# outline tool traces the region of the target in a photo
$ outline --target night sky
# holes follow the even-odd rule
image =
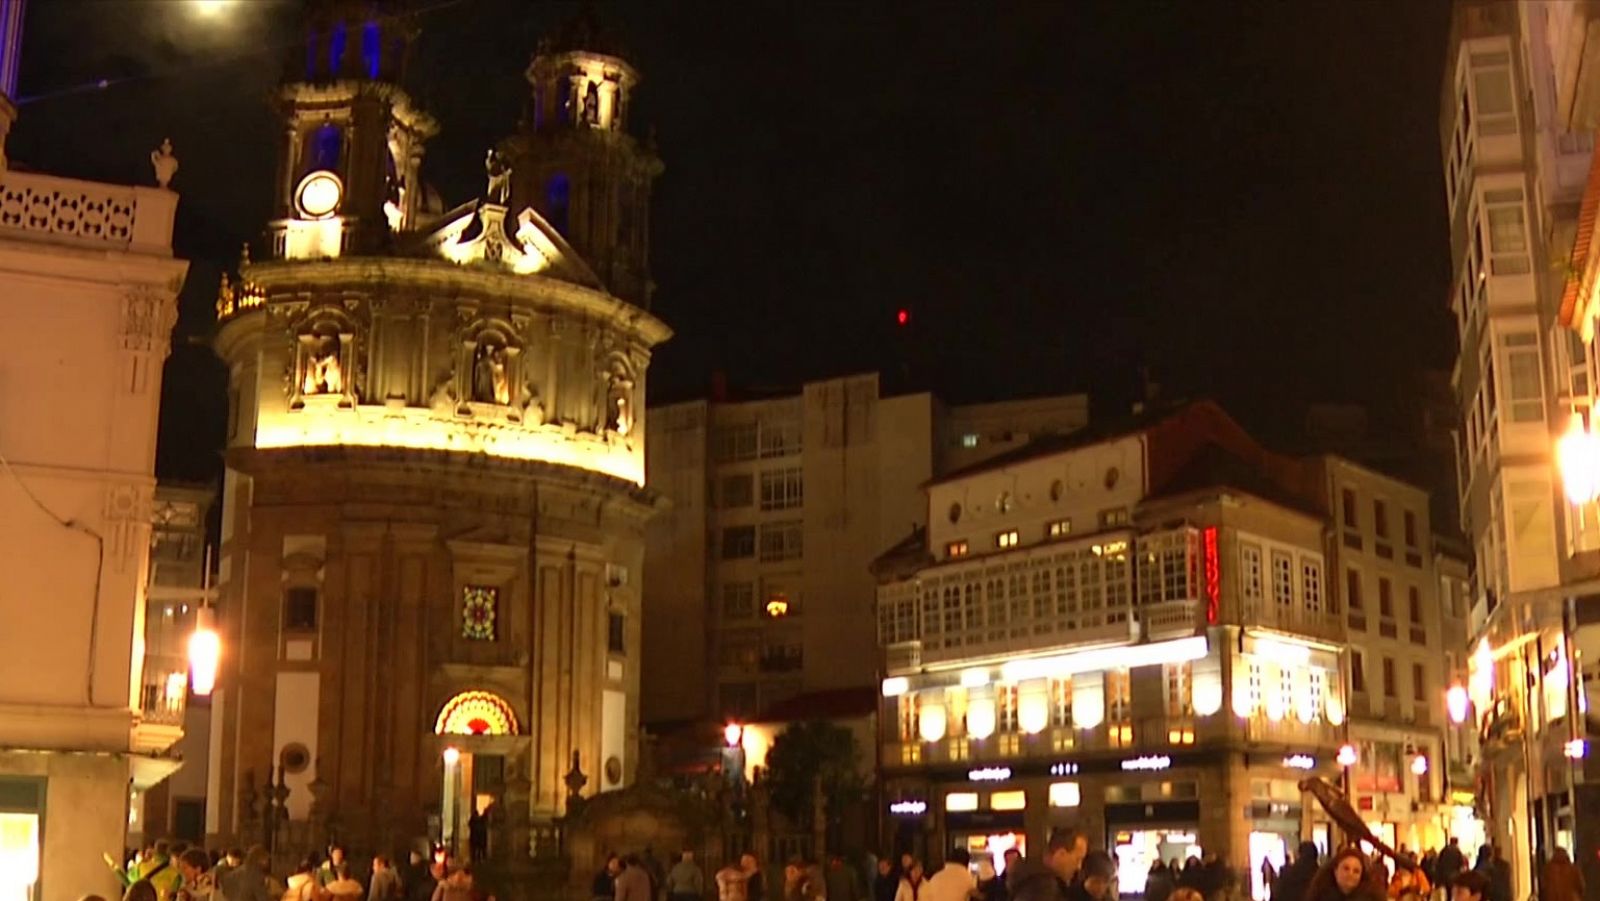
[[[1449,265],[1437,118],[1448,17],[1447,0],[1394,3],[1139,3],[918,4],[621,2],[595,4],[644,77],[631,125],[655,133],[667,170],[657,184],[653,217],[654,311],[677,331],[650,367],[653,402],[703,395],[714,371],[746,389],[782,388],[809,379],[878,368],[958,402],[1087,390],[1101,415],[1122,410],[1139,392],[1141,367],[1150,367],[1168,396],[1212,396],[1267,436],[1296,432],[1307,402],[1366,402],[1384,422],[1408,414],[1416,370],[1450,366]],[[158,473],[205,480],[217,474],[226,400],[221,369],[206,347],[217,275],[264,226],[278,130],[265,101],[296,38],[294,3],[240,0],[219,19],[199,18],[185,0],[30,0],[21,79],[22,114],[8,147],[15,164],[72,176],[153,183],[147,152],[170,135],[182,163],[177,253],[194,261],[166,379]],[[419,0],[422,30],[407,86],[443,123],[424,168],[450,207],[481,191],[484,148],[512,130],[527,92],[522,73],[539,37],[580,7],[527,0]]]

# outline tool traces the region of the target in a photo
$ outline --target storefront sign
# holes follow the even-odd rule
[[[1305,770],[1315,769],[1316,763],[1315,758],[1309,755],[1299,754],[1283,757],[1283,766],[1289,768]]]
[[[1075,763],[1065,762],[1058,762],[1050,766],[1049,775],[1056,776],[1073,775],[1079,773],[1079,765]]]
[[[927,810],[927,802],[920,800],[903,800],[889,804],[889,810],[891,814],[899,816],[919,816],[925,814]]]
[[[1012,770],[1008,767],[986,767],[969,770],[968,775],[969,781],[1004,781],[1012,778]]]
[[[1145,756],[1122,761],[1121,769],[1125,771],[1147,771],[1164,770],[1170,768],[1172,764],[1171,756],[1159,755],[1161,756]]]

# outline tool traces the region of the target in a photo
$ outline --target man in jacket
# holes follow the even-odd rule
[[[372,876],[367,895],[368,901],[401,901],[402,889],[400,877],[386,855],[378,855],[373,858],[372,869]]]
[[[1318,869],[1319,850],[1315,844],[1309,841],[1302,841],[1299,846],[1296,858],[1293,862],[1280,871],[1271,893],[1271,901],[1305,901],[1305,897],[1311,881]]]
[[[269,901],[269,894],[267,888],[267,871],[269,867],[269,857],[264,847],[258,845],[251,848],[240,865],[227,875],[223,888],[227,901]]]
[[[653,901],[650,877],[637,855],[630,854],[624,860],[625,867],[616,877],[614,881],[615,901]]]
[[[693,851],[684,850],[679,860],[669,871],[666,878],[666,887],[669,901],[700,901],[704,893],[703,876],[699,867],[695,864]]]
[[[1441,850],[1435,863],[1435,884],[1444,886],[1448,892],[1454,881],[1455,877],[1466,869],[1466,862],[1457,837],[1452,836],[1445,848]]]
[[[1071,827],[1053,831],[1041,860],[1028,857],[1018,860],[1008,880],[1012,901],[1068,901],[1083,895],[1082,888],[1070,891],[1087,852],[1087,837]]]
[[[929,879],[920,896],[923,901],[966,901],[976,888],[976,882],[968,866],[970,861],[969,853],[963,849],[957,849],[947,852],[944,867]]]

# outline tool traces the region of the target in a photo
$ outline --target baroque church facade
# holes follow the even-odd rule
[[[465,851],[472,814],[489,818],[493,857],[511,859],[540,844],[582,772],[588,794],[630,785],[636,769],[643,526],[658,502],[644,484],[644,387],[651,349],[671,334],[649,311],[647,202],[661,162],[625,129],[638,74],[596,30],[576,21],[540,47],[527,72],[531,95],[515,133],[488,152],[484,195],[447,211],[419,179],[424,144],[438,126],[399,86],[412,26],[385,3],[335,1],[316,5],[276,102],[282,125],[276,208],[264,246],[219,293],[216,350],[229,369],[230,412],[219,581],[224,664],[214,702],[207,834],[245,844],[269,838],[280,854],[335,839],[368,850],[399,850],[427,838]]]

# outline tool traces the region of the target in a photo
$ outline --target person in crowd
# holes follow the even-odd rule
[[[184,851],[177,859],[177,867],[182,880],[174,896],[178,901],[211,901],[215,886],[211,871],[211,863],[209,855],[201,848],[191,848]]]
[[[622,869],[621,859],[616,854],[609,854],[602,867],[596,874],[592,883],[591,896],[598,901],[609,901],[615,897],[615,881]]]
[[[1203,895],[1203,868],[1200,858],[1191,856],[1185,859],[1180,869],[1176,867],[1175,883],[1178,887],[1192,889]]]
[[[1557,847],[1553,852],[1543,869],[1540,881],[1540,901],[1583,901],[1585,884],[1581,873],[1571,859],[1566,849]]]
[[[1512,901],[1512,877],[1510,865],[1506,860],[1500,847],[1490,845],[1484,872],[1489,882],[1489,901]]]
[[[445,879],[436,886],[432,901],[474,901],[475,896],[473,872],[470,865],[462,865],[453,868]]]
[[[747,852],[740,857],[740,866],[746,875],[746,895],[749,901],[766,901],[766,890],[763,872],[760,868],[759,862],[753,853]]]
[[[784,901],[821,901],[826,898],[825,882],[815,870],[810,861],[795,857],[785,866]]]
[[[1464,870],[1455,877],[1449,887],[1450,894],[1446,901],[1485,901],[1489,888],[1488,879],[1484,874],[1476,870]]]
[[[259,844],[251,848],[249,852],[241,856],[241,863],[228,873],[221,887],[227,901],[269,901],[271,894],[268,889],[268,879],[269,857],[265,848]]]
[[[1453,885],[1457,876],[1465,870],[1466,866],[1465,858],[1460,848],[1458,837],[1452,836],[1438,855],[1434,867],[1433,879],[1435,884],[1443,887],[1447,895],[1453,891]]]
[[[1168,901],[1174,890],[1175,884],[1172,876],[1165,862],[1158,858],[1150,867],[1144,887],[1144,901]]]
[[[468,820],[469,852],[471,863],[482,863],[488,860],[489,832],[489,820],[487,808],[480,810],[474,808]]]
[[[131,883],[122,896],[124,901],[158,901],[159,897],[158,891],[152,882],[148,879],[140,878]]]
[[[346,853],[344,848],[336,843],[328,847],[327,857],[317,869],[315,875],[317,886],[323,889],[340,878],[339,873],[340,869],[345,866]]]
[[[894,901],[899,885],[899,881],[892,860],[886,857],[879,860],[877,866],[877,872],[873,884],[873,901]],[[758,898],[751,901],[759,901]]]
[[[1439,855],[1435,849],[1430,848],[1422,856],[1419,865],[1430,886],[1438,887],[1438,873],[1437,864]]]
[[[1269,894],[1274,887],[1279,876],[1279,871],[1273,864],[1269,857],[1262,857],[1260,870],[1262,878],[1262,882]]]
[[[1112,884],[1116,874],[1116,866],[1109,854],[1102,850],[1095,849],[1084,854],[1081,865],[1081,881],[1070,887],[1069,891],[1076,889],[1089,901],[1111,901]]]
[[[1317,872],[1319,859],[1319,850],[1313,842],[1304,841],[1299,844],[1295,860],[1281,870],[1272,888],[1271,901],[1305,901],[1310,884]]]
[[[242,865],[244,858],[244,851],[237,847],[230,847],[213,866],[211,874],[214,888],[213,897],[217,901],[232,901],[227,892],[226,884],[229,876]]]
[[[998,874],[992,861],[984,858],[977,866],[976,883],[976,898],[980,901],[1009,901],[1004,880]]]
[[[1073,901],[1082,897],[1082,888],[1074,885],[1088,850],[1086,836],[1071,827],[1054,831],[1046,845],[1042,858],[1024,858],[1018,861],[1015,874],[1010,877],[1011,901]]]
[[[651,880],[638,855],[629,854],[623,861],[623,869],[614,877],[614,901],[653,901]]]
[[[827,869],[825,875],[825,890],[829,901],[860,901],[854,873],[839,854],[833,854],[829,856]]]
[[[684,850],[677,861],[666,875],[666,890],[669,901],[700,901],[704,891],[703,874],[695,862],[693,850]]]
[[[1396,901],[1426,901],[1431,894],[1432,887],[1420,866],[1414,864],[1411,868],[1397,865],[1387,887],[1387,896]]]
[[[650,898],[654,901],[660,896],[664,886],[666,874],[664,867],[654,853],[653,848],[647,844],[640,858],[640,864],[644,869],[650,881]]]
[[[300,862],[288,877],[286,890],[282,896],[282,901],[318,901],[318,888],[316,883],[317,867],[311,857],[307,857]]]
[[[1375,883],[1372,863],[1357,846],[1348,846],[1337,853],[1329,863],[1320,869],[1312,880],[1306,894],[1307,901],[1382,901],[1383,896],[1381,887]]]
[[[1199,892],[1192,888],[1184,887],[1174,888],[1174,890],[1168,901],[1206,901]]]
[[[924,872],[921,864],[913,859],[909,864],[898,884],[894,901],[921,901],[922,890],[925,883]]]
[[[950,851],[945,856],[945,862],[940,871],[929,878],[920,895],[924,901],[967,901],[976,888],[976,883],[969,868],[970,856],[966,850],[958,848]]]
[[[1009,876],[1013,868],[1022,857],[1020,850],[1015,847],[1010,847],[1005,850],[1002,855],[1003,865],[1000,869],[1002,878],[1006,879],[1009,886]]]
[[[367,894],[367,901],[402,901],[404,896],[400,875],[396,870],[388,856],[380,854],[374,857],[372,863],[372,875]]]
[[[748,875],[740,864],[730,861],[715,873],[713,879],[718,891],[718,901],[748,901]]]

